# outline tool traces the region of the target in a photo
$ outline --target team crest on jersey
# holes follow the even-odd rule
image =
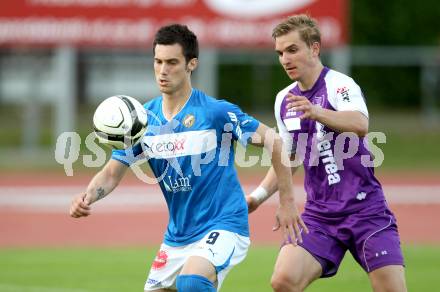
[[[187,114],[184,118],[183,121],[183,125],[187,128],[188,128],[192,127],[195,121],[195,116],[191,114]]]
[[[343,101],[348,102],[350,102],[349,91],[349,89],[347,87],[343,86],[344,87],[337,88],[337,94],[340,95],[341,95]]]
[[[157,270],[164,268],[166,266],[168,258],[168,256],[167,252],[163,250],[159,250],[154,260],[152,265],[152,269]]]
[[[322,106],[323,100],[324,100],[324,96],[315,96],[313,99],[313,104],[317,105]]]

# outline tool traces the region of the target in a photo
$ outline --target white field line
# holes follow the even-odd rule
[[[90,290],[78,289],[65,288],[53,287],[48,287],[32,286],[28,286],[12,284],[4,284],[0,283],[0,291],[5,292],[87,292]]]
[[[67,212],[72,198],[77,194],[84,191],[84,187],[72,186],[52,186],[42,187],[0,187],[0,208],[39,211]],[[159,188],[155,186],[121,186],[111,194],[94,205],[94,211],[119,211],[124,212],[128,210],[166,210],[165,202]],[[385,185],[384,189],[388,203],[414,204],[440,204],[440,184],[427,186],[413,185],[415,186],[407,185],[403,186],[397,185]],[[295,193],[299,203],[304,202],[305,198],[305,193],[303,187],[295,187]],[[254,189],[256,185],[244,185],[243,189],[247,193]],[[277,196],[274,195],[268,200],[268,204],[277,204]]]

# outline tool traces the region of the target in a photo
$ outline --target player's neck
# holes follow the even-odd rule
[[[183,87],[179,90],[175,92],[169,94],[163,93],[162,109],[164,117],[168,120],[171,120],[174,116],[178,114],[185,105],[190,97],[192,90],[191,84]]]
[[[314,85],[318,79],[324,67],[321,62],[319,62],[312,68],[310,70],[307,75],[303,76],[304,77],[299,80],[298,79],[298,84],[301,91],[306,91],[311,89]]]

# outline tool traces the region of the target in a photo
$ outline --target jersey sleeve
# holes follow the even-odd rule
[[[244,146],[248,144],[252,136],[256,131],[260,123],[260,122],[251,116],[245,113],[237,106],[231,103],[221,100],[220,99],[219,104],[216,108],[216,113],[218,125],[223,131],[228,132],[232,132],[233,139],[239,142]]]
[[[118,161],[128,166],[132,165],[134,163],[140,159],[144,158],[143,150],[142,147],[141,143],[137,143],[137,144],[130,148],[125,150],[113,150],[112,152],[111,159],[117,160]]]
[[[281,117],[281,109],[282,101],[284,96],[284,92],[281,92],[277,95],[274,107],[274,113],[276,121],[279,134],[283,141],[283,143],[288,151],[289,154],[295,154],[296,150],[296,144],[294,143],[292,135],[288,130]]]
[[[367,108],[364,97],[360,88],[351,78],[346,78],[346,79],[338,83],[336,87],[334,88],[332,93],[329,97],[329,101],[332,106],[338,111],[359,111],[367,117],[369,116]]]

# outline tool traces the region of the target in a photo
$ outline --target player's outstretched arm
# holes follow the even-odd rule
[[[283,146],[282,139],[275,131],[260,123],[260,124],[256,132],[252,138],[252,144],[261,146],[261,143],[272,156],[271,158],[273,173],[268,173],[269,177],[266,176],[267,180],[266,182],[272,193],[277,189],[274,185],[276,180],[279,192],[279,207],[276,216],[276,223],[274,230],[282,229],[284,235],[285,241],[296,244],[296,240],[302,241],[301,234],[301,228],[308,232],[308,230],[301,218],[297,209],[293,192],[292,175],[290,165],[290,160],[286,150]]]
[[[119,183],[126,172],[128,167],[120,162],[115,160],[110,159],[107,163],[102,170],[97,173],[90,182],[87,188],[86,192],[76,195],[72,201],[70,209],[70,216],[76,218],[90,215],[91,210],[90,205],[95,202],[103,198],[111,192]]]

